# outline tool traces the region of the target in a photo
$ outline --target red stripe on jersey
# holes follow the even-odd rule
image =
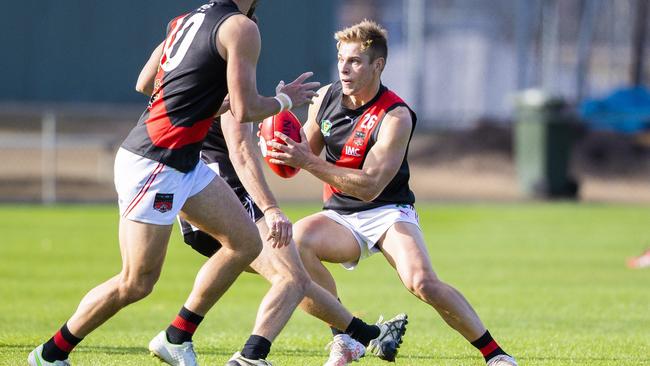
[[[338,166],[356,169],[360,169],[367,153],[368,143],[373,133],[383,120],[388,109],[398,103],[404,103],[402,99],[390,90],[386,90],[378,99],[377,101],[367,108],[365,112],[359,117],[353,131],[344,145],[339,158],[334,164]],[[323,195],[324,203],[335,193],[342,193],[338,189],[328,184],[325,184]]]
[[[190,127],[184,127],[174,126],[169,118],[163,96],[164,92],[162,88],[165,73],[161,66],[167,61],[167,53],[163,52],[154,82],[154,90],[150,101],[149,114],[146,122],[147,132],[154,146],[170,149],[180,148],[186,145],[202,141],[205,137],[213,120],[212,117],[195,123]],[[170,32],[165,42],[164,51],[173,43],[182,25],[182,22],[187,14],[185,14],[173,19],[169,24]]]
[[[61,331],[59,331],[54,335],[53,339],[56,346],[56,347],[65,352],[69,353],[73,350],[74,346],[62,337]]]
[[[177,24],[188,14],[184,14],[177,17],[172,20],[169,24],[168,28],[170,33],[166,40],[162,50],[167,50],[168,46],[174,43],[175,38],[180,28],[180,24]],[[159,65],[163,65],[167,60],[167,55],[164,51],[159,64]]]
[[[178,315],[177,315],[173,322],[170,324],[174,327],[189,333],[193,334],[197,328],[198,326],[197,324],[190,322]]]
[[[158,94],[153,98],[147,121],[145,122],[148,135],[154,145],[158,147],[169,149],[177,149],[190,144],[200,142],[204,140],[213,121],[213,117],[195,122],[191,127],[177,126],[173,125],[167,113],[167,109],[163,97],[164,89],[160,89]]]

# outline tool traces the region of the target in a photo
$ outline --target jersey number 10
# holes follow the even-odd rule
[[[196,13],[188,19],[178,22],[168,36],[165,42],[163,50],[163,55],[160,66],[166,72],[173,70],[179,65],[185,56],[205,17],[205,13]],[[178,47],[174,53],[174,49],[178,44]]]

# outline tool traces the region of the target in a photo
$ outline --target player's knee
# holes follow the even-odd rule
[[[144,276],[132,276],[129,278],[123,278],[120,282],[120,286],[119,291],[124,306],[140,300],[146,297],[152,292],[157,279],[150,276],[142,275]]]
[[[410,292],[411,292],[422,300],[428,301],[436,301],[444,295],[444,287],[441,281],[440,281],[434,276],[426,274],[416,274],[409,279],[406,284]]]
[[[311,283],[311,279],[306,271],[298,271],[300,272],[293,273],[291,279],[292,284],[295,288],[295,290],[304,296],[307,290]]]
[[[239,251],[240,255],[244,257],[251,262],[256,259],[259,255],[263,247],[263,243],[258,233],[257,232],[253,232],[244,239],[247,244],[242,246]]]
[[[271,282],[275,285],[280,285],[290,289],[290,291],[298,294],[303,297],[311,282],[311,279],[307,273],[303,271],[292,271],[285,273],[278,273],[271,278]]]
[[[306,255],[314,255],[317,242],[315,239],[315,235],[309,235],[311,230],[309,228],[311,224],[303,221],[300,221],[294,225],[293,238],[297,246],[301,256]]]

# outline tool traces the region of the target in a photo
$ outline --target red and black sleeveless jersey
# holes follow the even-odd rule
[[[378,133],[386,113],[397,107],[402,106],[408,107],[412,118],[412,124],[411,137],[416,123],[416,115],[400,97],[382,85],[377,95],[365,105],[357,109],[348,109],[342,105],[342,94],[340,80],[331,85],[324,98],[317,117],[325,144],[327,161],[336,165],[349,168],[362,169],[365,160],[368,152],[376,142]],[[370,202],[366,202],[346,194],[325,183],[323,197],[325,209],[330,209],[345,214],[367,210],[389,204],[413,204],[415,200],[414,194],[410,189],[408,183],[410,175],[407,159],[408,146],[401,165],[395,176],[377,198]]]
[[[155,79],[154,90],[147,108],[140,118],[136,126],[123,142],[122,147],[136,154],[161,162],[182,172],[190,172],[198,162],[200,149],[216,113],[227,93],[226,62],[218,53],[216,45],[217,30],[224,20],[235,14],[241,14],[235,4],[230,0],[216,0],[206,4],[191,12],[173,19],[169,24],[163,53]]]

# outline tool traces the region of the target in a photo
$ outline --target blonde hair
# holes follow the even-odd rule
[[[388,32],[381,26],[372,20],[364,19],[363,21],[335,33],[334,37],[337,41],[337,49],[340,48],[341,43],[361,43],[361,51],[367,51],[371,62],[380,57],[384,58],[385,61],[387,57],[387,44]]]

